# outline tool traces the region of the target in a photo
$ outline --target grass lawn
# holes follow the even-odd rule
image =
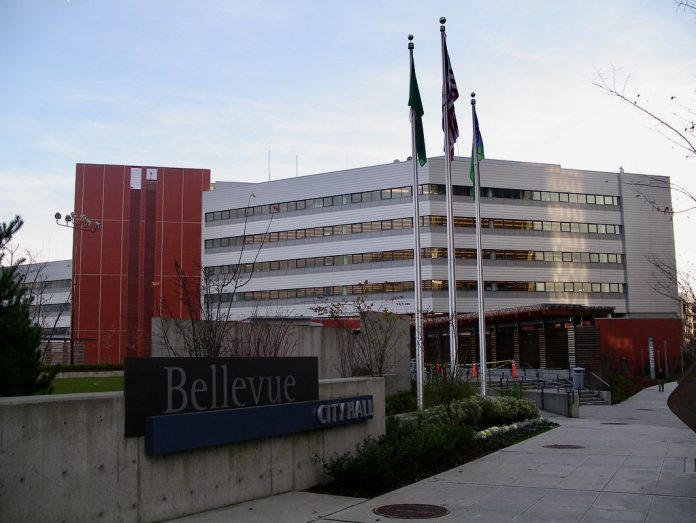
[[[123,390],[123,376],[115,377],[76,378],[53,379],[53,384],[54,389],[52,394],[64,394],[73,393],[96,392],[119,391]]]

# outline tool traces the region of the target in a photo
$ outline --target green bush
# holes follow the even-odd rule
[[[538,410],[532,402],[511,397],[484,397],[473,396],[466,399],[452,402],[448,409],[444,404],[426,410],[421,416],[421,423],[425,425],[448,423],[458,425],[468,425],[480,429],[484,429],[492,426],[503,425],[536,417],[538,416]]]
[[[472,396],[478,392],[474,385],[464,380],[461,376],[456,375],[452,376],[444,371],[442,374],[438,375],[431,381],[425,384],[424,391],[424,403],[426,407],[438,405],[449,405],[454,401],[465,399]]]
[[[416,396],[414,392],[410,391],[404,391],[395,395],[389,396],[385,398],[385,407],[386,415],[388,416],[415,411],[417,408]]]
[[[379,439],[368,439],[358,446],[354,454],[347,453],[334,458],[324,465],[325,470],[334,478],[335,486],[343,490],[357,494],[368,492],[385,492],[401,485],[407,484],[452,466],[453,458],[469,451],[467,443],[472,440],[473,432],[470,427],[459,425],[432,424],[419,427],[390,418],[387,422],[387,433]]]

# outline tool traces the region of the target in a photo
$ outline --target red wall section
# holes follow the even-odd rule
[[[655,358],[655,367],[664,366],[665,358],[665,346],[667,354],[667,369],[670,373],[679,370],[682,339],[681,319],[655,319],[645,318],[635,319],[605,318],[595,320],[600,332],[600,346],[603,358],[608,362],[613,370],[621,371],[622,367],[621,358],[626,358],[628,366],[628,375],[649,374],[648,344],[648,338],[652,336]]]
[[[85,344],[85,363],[120,363],[126,355],[145,356],[150,354],[151,317],[160,315],[188,316],[182,305],[178,282],[175,276],[175,261],[188,271],[199,270],[201,259],[202,192],[210,188],[210,170],[197,169],[91,164],[78,164],[76,168],[75,211],[101,223],[102,227],[96,232],[74,231],[73,275],[75,294],[73,301],[73,337]],[[131,169],[139,169],[140,189],[131,187]],[[147,169],[156,169],[157,180],[148,180]]]

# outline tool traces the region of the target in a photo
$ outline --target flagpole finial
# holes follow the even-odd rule
[[[471,105],[475,105],[476,104],[476,100],[475,98],[476,94],[477,93],[473,92],[471,94]]]

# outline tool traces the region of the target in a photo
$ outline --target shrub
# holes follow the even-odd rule
[[[472,440],[473,431],[469,426],[434,423],[424,426],[414,426],[392,418],[387,420],[387,433],[379,439],[368,439],[359,445],[354,454],[348,453],[335,457],[325,464],[324,468],[334,479],[336,486],[354,493],[369,492],[385,492],[397,486],[410,483],[428,475],[434,474],[451,466],[453,458],[469,451],[467,444]]]
[[[417,408],[415,393],[408,391],[404,391],[395,395],[389,396],[385,398],[385,410],[387,416],[415,411]]]
[[[421,424],[425,425],[432,424],[443,424],[467,425],[481,429],[493,426],[502,425],[539,416],[535,405],[529,401],[510,397],[484,397],[473,396],[466,399],[452,402],[449,409],[442,405],[426,410],[421,416]]]

